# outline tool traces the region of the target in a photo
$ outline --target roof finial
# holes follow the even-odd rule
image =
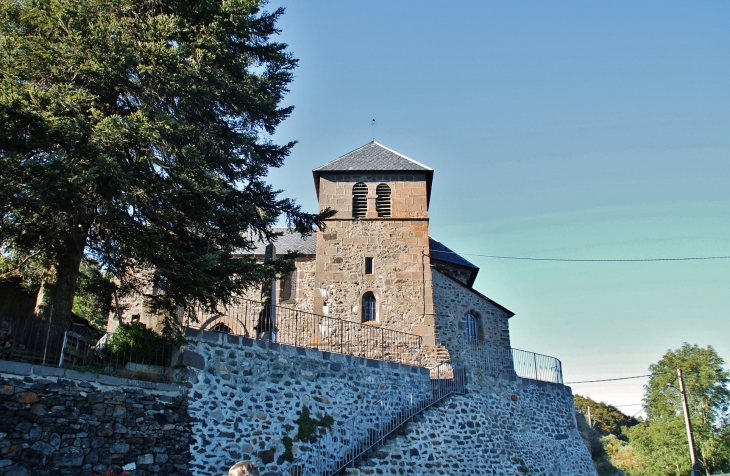
[[[372,119],[371,124],[370,122],[372,134],[372,142],[376,142],[375,141],[374,127],[376,126],[376,122],[375,119]]]

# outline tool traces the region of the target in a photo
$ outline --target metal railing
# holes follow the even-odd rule
[[[63,346],[67,331],[71,329],[70,325],[55,324],[28,317],[13,317],[5,316],[0,318],[0,359],[34,364],[49,365],[58,365],[61,357]]]
[[[462,349],[462,359],[471,367],[499,375],[515,375],[519,377],[555,383],[563,384],[562,365],[559,359],[544,355],[518,349],[491,345],[483,341],[465,342]]]
[[[214,314],[198,311],[198,323],[187,323],[189,328],[221,332],[258,339],[264,339],[283,344],[310,348],[335,353],[418,366],[422,361],[421,349],[422,337],[408,333],[385,328],[374,325],[325,316],[289,308],[248,300],[243,300]]]
[[[354,464],[356,460],[381,443],[390,435],[415,416],[452,394],[465,393],[465,376],[463,364],[451,363],[444,363],[430,370],[430,392],[415,393],[413,387],[403,387],[388,393],[349,419],[335,425],[314,443],[308,445],[300,444],[297,457],[290,463],[281,468],[279,475],[295,476],[306,475],[331,476]]]
[[[151,380],[163,380],[175,345],[171,342],[145,346],[135,345],[129,342],[120,342],[112,343],[113,335],[108,334],[99,339],[95,333],[86,326],[77,324],[67,324],[44,321],[29,317],[0,317],[0,359],[40,365],[63,367],[74,367],[90,371]]]
[[[515,373],[520,377],[560,384],[563,384],[562,365],[559,359],[549,356],[512,348],[512,355]]]

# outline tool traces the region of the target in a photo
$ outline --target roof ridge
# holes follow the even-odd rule
[[[477,290],[472,287],[465,284],[449,274],[443,271],[438,269],[437,267],[431,266],[431,269],[441,275],[451,280],[458,285],[466,289],[481,298],[492,304],[505,311],[509,314],[508,319],[516,314],[504,306],[498,303]]]
[[[433,169],[403,154],[372,140],[366,144],[351,151],[323,165],[312,170],[315,174],[340,170],[345,171],[384,171],[388,170],[397,171],[417,171],[432,174]],[[388,165],[390,161],[390,168]]]
[[[313,171],[317,171],[335,162],[336,162],[346,156],[366,147],[371,144],[376,143],[373,139],[373,141],[369,142],[364,145],[350,151],[325,164],[314,169],[313,170]]]
[[[377,145],[387,150],[416,164],[429,170],[433,171],[434,169],[423,164],[413,159],[382,144],[374,140],[370,143],[378,144]]]

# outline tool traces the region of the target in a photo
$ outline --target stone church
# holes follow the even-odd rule
[[[473,288],[479,268],[429,235],[429,206],[432,194],[433,169],[374,141],[313,170],[314,184],[321,210],[330,207],[338,212],[328,220],[325,230],[305,238],[282,229],[283,235],[274,245],[278,254],[297,250],[296,270],[276,282],[275,301],[280,306],[422,336],[423,349],[436,361],[448,359],[464,348],[464,343],[480,343],[493,348],[510,349],[508,319],[515,314]],[[263,258],[266,244],[261,243],[253,252]],[[255,290],[246,297],[255,301],[261,298]]]
[[[313,170],[314,184],[321,210],[330,207],[338,212],[327,221],[326,229],[305,238],[286,230],[273,246],[280,255],[293,250],[300,254],[295,263],[296,270],[278,280],[273,287],[275,304],[281,307],[421,336],[423,350],[432,363],[458,357],[469,342],[493,349],[510,349],[508,320],[515,314],[473,288],[479,268],[429,235],[429,209],[434,169],[373,141]],[[253,334],[254,322],[243,323],[224,309],[222,315],[196,324],[207,330]],[[153,328],[160,326],[157,316],[145,311],[144,296],[132,296],[123,302],[122,322],[140,321]],[[254,288],[244,297],[252,301],[262,301],[260,291]],[[264,257],[266,243],[259,243],[251,253]],[[112,333],[117,324],[116,316],[110,316],[108,330]]]
[[[285,229],[275,243],[259,243],[250,253],[264,261],[296,250],[295,271],[240,297],[234,305],[206,316],[186,329],[187,343],[172,365],[187,380],[188,412],[193,415],[191,452],[193,475],[220,474],[235,461],[253,461],[266,474],[333,474],[348,465],[348,474],[511,474],[597,476],[590,455],[578,431],[570,388],[563,385],[560,360],[510,348],[509,321],[513,313],[473,288],[479,268],[429,235],[429,208],[434,170],[374,141],[313,170],[313,179],[320,207],[338,210],[321,231],[304,238]],[[330,416],[334,426],[313,444],[298,440],[295,423],[301,421],[304,407],[319,420]],[[138,320],[153,328],[160,324],[145,309],[143,295],[129,299],[123,321]],[[293,453],[285,460],[286,437]],[[448,396],[448,405],[435,405]],[[392,432],[402,424],[403,433]]]

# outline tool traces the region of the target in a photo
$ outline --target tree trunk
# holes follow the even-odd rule
[[[64,253],[58,257],[56,263],[51,265],[42,281],[36,302],[35,311],[36,316],[46,321],[60,322],[69,317],[72,311],[77,278],[86,243],[86,231],[65,240]]]

